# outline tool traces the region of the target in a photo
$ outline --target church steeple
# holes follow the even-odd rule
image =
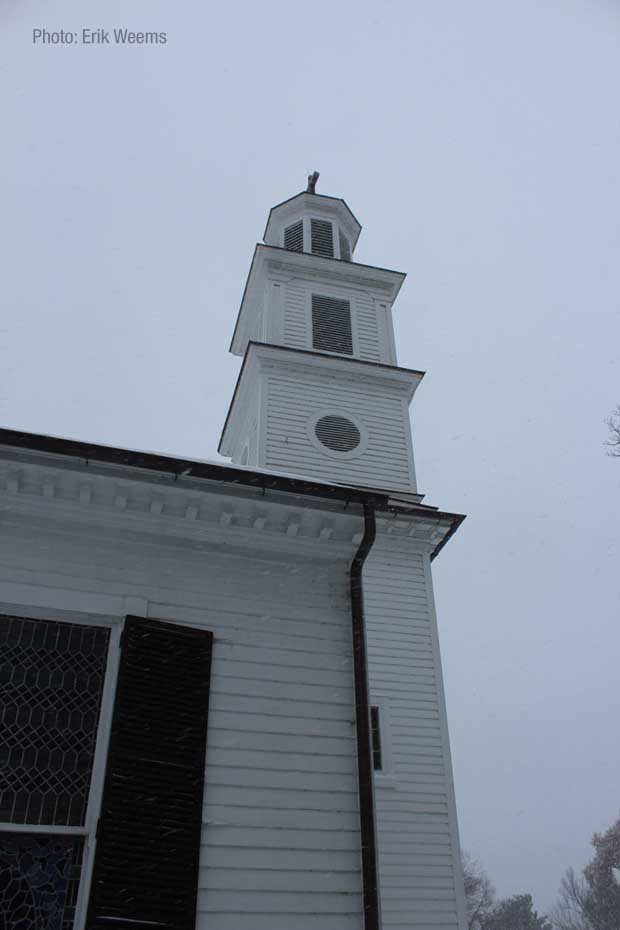
[[[357,263],[351,259],[362,227],[344,200],[315,193],[317,173],[309,177],[308,189],[275,206],[270,212],[262,244],[256,247],[231,346],[232,353],[245,356],[243,366],[222,436],[220,451],[234,462],[338,482],[416,495],[408,406],[423,373],[397,367],[391,309],[405,277],[403,273]]]

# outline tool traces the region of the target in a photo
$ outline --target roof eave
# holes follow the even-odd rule
[[[257,243],[255,247],[251,264],[246,281],[229,350],[233,354],[243,354],[242,324],[246,303],[253,290],[254,277],[258,270],[259,264],[271,253],[280,256],[284,261],[288,260],[292,263],[300,261],[336,263],[337,266],[344,266],[349,273],[357,271],[363,275],[373,272],[386,276],[386,279],[392,279],[392,288],[389,299],[393,303],[396,299],[405,280],[406,273],[391,269],[354,262],[343,262],[338,259],[320,256],[305,252],[296,252],[277,246],[273,246]]]
[[[317,351],[259,342],[249,340],[245,352],[218,445],[218,452],[226,456],[229,452],[224,451],[227,431],[232,419],[236,399],[241,387],[246,368],[249,363],[251,351],[254,347],[271,351],[281,352],[293,357],[322,358],[328,365],[332,363],[352,365],[368,369],[383,371],[387,374],[399,374],[403,376],[411,375],[408,396],[408,402],[410,402],[419,384],[425,375],[424,371],[412,369],[356,358],[331,354]]]
[[[357,230],[352,245],[352,249],[354,249],[363,228],[344,199],[321,194],[311,194],[307,191],[300,191],[300,192],[285,200],[277,204],[270,209],[263,237],[264,240],[267,237],[269,228],[274,212],[286,205],[291,203],[298,198],[306,195],[310,197],[321,198],[343,204]]]

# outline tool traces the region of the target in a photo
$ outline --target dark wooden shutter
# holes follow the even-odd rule
[[[353,352],[351,314],[349,301],[318,295],[312,295],[312,346],[317,350],[351,355]]]
[[[289,250],[301,252],[303,251],[303,221],[299,221],[285,228],[284,235],[284,247]]]
[[[311,219],[311,249],[312,253],[326,257],[333,257],[334,253],[333,230],[332,223],[327,221]]]
[[[129,930],[194,930],[200,844],[212,636],[210,632],[159,621],[128,617],[124,630],[109,753],[86,927],[90,930]]]

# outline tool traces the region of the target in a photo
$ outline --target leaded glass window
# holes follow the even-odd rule
[[[12,930],[72,930],[86,838],[94,827],[86,823],[109,641],[110,629],[90,625],[0,616],[0,730],[3,734],[0,749],[0,927]]]
[[[10,834],[0,833],[0,926],[13,930],[72,930],[74,920],[84,838],[79,836],[38,835],[26,833]]]
[[[16,823],[63,825],[79,825],[84,823],[105,671],[109,629],[82,625],[3,616],[0,621],[0,728],[3,732],[0,777],[0,821]]]

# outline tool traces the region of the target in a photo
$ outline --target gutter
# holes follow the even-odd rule
[[[364,930],[381,930],[379,897],[373,771],[371,747],[369,693],[364,616],[362,574],[364,564],[374,542],[376,534],[376,521],[374,504],[366,501],[363,505],[365,528],[363,537],[351,565],[350,574],[355,700],[355,712],[357,743],[361,841]]]
[[[171,481],[176,482],[180,477],[209,481],[219,484],[234,484],[264,491],[275,491],[296,495],[318,497],[327,500],[337,500],[346,505],[352,502],[363,503],[370,499],[387,502],[388,494],[320,482],[302,478],[216,463],[185,459],[156,453],[142,452],[14,430],[0,429],[0,446],[74,458],[84,467],[94,462],[134,469],[145,472],[147,481],[149,472],[170,475]]]
[[[300,496],[308,496],[341,502],[345,507],[352,503],[360,504],[367,508],[375,509],[385,513],[422,516],[426,519],[450,520],[450,528],[444,539],[437,545],[431,554],[432,561],[465,519],[463,515],[445,512],[419,504],[412,504],[405,507],[395,507],[388,502],[395,492],[359,488],[323,482],[271,472],[178,457],[149,452],[144,452],[21,431],[0,428],[0,446],[76,459],[80,466],[85,467],[94,462],[134,469],[145,474],[147,481],[150,474],[169,475],[172,483],[181,478],[190,478],[219,485],[230,484],[263,492],[277,492]],[[363,540],[358,555],[363,549]]]

